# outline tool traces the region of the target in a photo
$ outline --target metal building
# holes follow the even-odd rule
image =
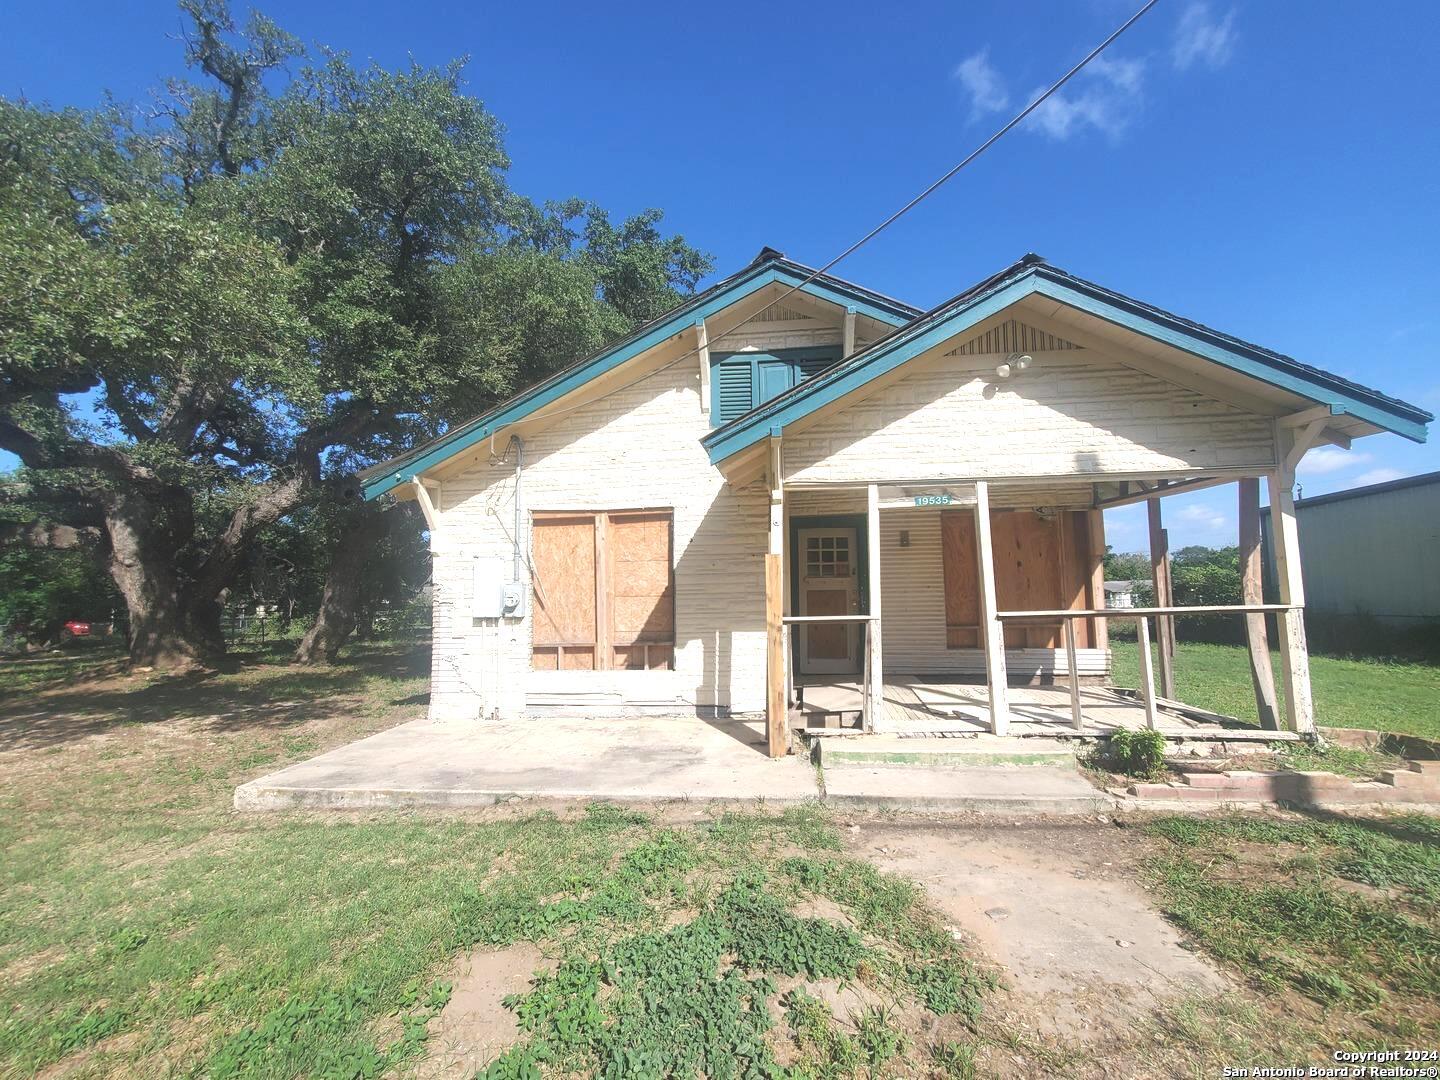
[[[1295,501],[1307,611],[1339,616],[1365,615],[1401,628],[1440,619],[1440,471]],[[1265,547],[1267,593],[1275,573],[1268,508],[1262,513]]]

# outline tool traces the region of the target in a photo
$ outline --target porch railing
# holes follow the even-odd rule
[[[813,616],[784,616],[781,621],[784,626],[845,623],[861,625],[861,632],[856,646],[862,653],[861,710],[863,731],[873,731],[875,719],[872,714],[872,703],[879,695],[872,695],[872,671],[870,643],[870,624],[877,621],[876,616],[865,614],[851,615]],[[784,638],[786,682],[785,697],[787,707],[795,699],[792,633],[786,632]]]
[[[1229,614],[1245,615],[1286,612],[1299,609],[1292,605],[1278,604],[1255,604],[1251,605],[1206,605],[1063,610],[1005,611],[995,613],[1001,623],[1033,621],[1062,624],[1066,656],[1073,726],[1078,732],[1084,724],[1080,692],[1074,622],[1081,618],[1134,619],[1137,625],[1137,642],[1140,652],[1141,699],[1144,706],[1147,728],[1156,729],[1159,700],[1155,692],[1153,664],[1150,648],[1150,618],[1186,615]]]

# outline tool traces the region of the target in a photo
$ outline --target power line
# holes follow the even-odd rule
[[[1066,73],[967,156],[948,170],[917,195],[854,243],[773,302],[771,306],[781,302],[837,265],[917,206],[980,156],[1063,87],[1151,9],[1159,0],[1148,0],[1141,7]]]
[[[905,204],[851,245],[782,294],[723,332],[707,340],[707,347],[711,347],[814,281],[854,253],[929,197],[1023,121],[1079,73],[1160,1],[1148,0],[1143,5],[1062,76],[963,159],[953,166]],[[622,391],[699,353],[698,345],[674,360],[616,389]],[[563,410],[542,414],[546,417],[563,415],[586,404],[582,403]]]

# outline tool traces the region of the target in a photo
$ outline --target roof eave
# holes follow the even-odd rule
[[[893,326],[901,326],[918,315],[919,310],[837,278],[822,275],[809,282],[813,269],[778,257],[748,267],[691,298],[619,342],[556,373],[483,414],[402,455],[359,472],[362,498],[373,500],[550,403],[580,388],[593,378],[624,363],[765,286],[776,282],[799,288],[803,292]]]
[[[1043,264],[1030,263],[1003,274],[980,292],[947,302],[825,372],[707,434],[701,441],[715,465],[819,408],[850,393],[916,355],[960,333],[1030,295],[1043,296],[1291,392],[1417,442],[1427,441],[1427,423],[1435,418],[1424,410],[1375,394],[1277,354],[1271,354],[1095,286]]]

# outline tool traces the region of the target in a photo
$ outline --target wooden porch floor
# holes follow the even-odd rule
[[[965,736],[990,732],[990,716],[984,684],[927,680],[917,676],[893,676],[884,684],[884,715],[876,721],[875,730],[889,734],[923,736]],[[1069,687],[1063,683],[1052,686],[1028,686],[1010,687],[1011,735],[1104,736],[1122,728],[1144,729],[1145,709],[1139,701],[1101,686],[1082,686],[1081,699],[1084,727],[1077,732],[1072,720]],[[803,691],[803,704],[794,711],[808,720],[807,726],[818,726],[824,713],[859,713],[863,693],[858,681],[808,681],[796,691]],[[1194,718],[1161,706],[1157,728],[1168,735],[1194,738],[1259,739],[1287,739],[1291,734]]]

